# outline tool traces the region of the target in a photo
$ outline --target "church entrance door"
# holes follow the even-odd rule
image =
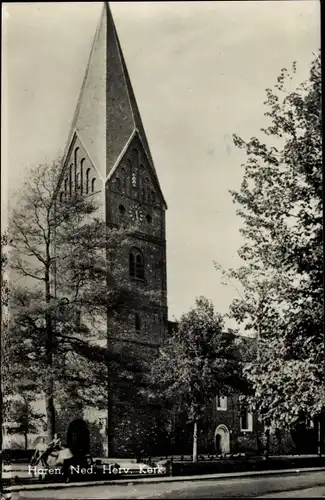
[[[228,428],[224,425],[220,425],[216,428],[215,435],[215,443],[216,453],[219,454],[223,454],[230,453],[230,436]]]
[[[88,426],[86,422],[82,419],[75,419],[69,424],[67,432],[67,445],[73,454],[74,455],[85,455],[89,454],[90,448],[90,436]]]

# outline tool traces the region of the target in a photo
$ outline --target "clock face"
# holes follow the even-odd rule
[[[130,207],[129,211],[129,215],[131,219],[137,222],[142,222],[144,219],[144,215],[140,208],[136,205],[134,205]]]

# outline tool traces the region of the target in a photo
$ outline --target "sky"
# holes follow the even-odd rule
[[[239,188],[243,172],[244,154],[233,145],[232,134],[236,133],[245,139],[260,134],[260,128],[267,125],[264,102],[266,98],[265,89],[274,85],[282,67],[290,68],[293,61],[297,61],[297,80],[307,79],[311,59],[320,46],[320,3],[315,0],[283,0],[273,1],[115,2],[110,4],[156,168],[168,207],[167,216],[167,273],[169,318],[177,318],[194,305],[196,297],[203,295],[212,300],[217,311],[225,314],[237,291],[231,286],[225,287],[213,264],[215,260],[224,267],[238,267],[241,263],[237,251],[243,242],[239,230],[242,224],[228,190]],[[94,34],[102,8],[102,2],[16,2],[3,4],[2,28],[2,226],[8,212],[6,208],[31,166],[56,159],[64,150]]]

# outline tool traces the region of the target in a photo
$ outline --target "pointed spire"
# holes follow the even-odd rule
[[[154,166],[146,136],[132,87],[124,58],[108,2],[104,2],[99,24],[96,31],[92,48],[74,115],[66,151],[67,152],[76,130],[101,175],[105,179],[109,174],[134,131],[137,130],[149,160],[154,171]]]
[[[108,26],[112,28],[112,32],[114,32],[114,37],[116,44],[117,48],[117,52],[119,55],[121,66],[123,73],[125,83],[130,107],[130,111],[133,118],[133,125],[139,132],[144,146],[147,154],[151,162],[153,163],[148,142],[146,136],[137,104],[127,68],[124,57],[123,53],[112,16],[108,1],[106,3],[108,15]],[[110,71],[110,65],[108,62],[108,71]],[[108,46],[108,54],[111,55],[111,54]]]
[[[65,152],[65,155],[67,155],[76,130],[87,150],[87,152],[94,162],[97,169],[105,179],[106,134],[106,42],[107,18],[105,9],[104,7],[96,31],[84,77],[78,99]]]

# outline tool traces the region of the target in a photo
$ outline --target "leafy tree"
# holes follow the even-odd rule
[[[7,420],[12,422],[16,424],[14,431],[18,433],[22,433],[24,435],[25,447],[26,452],[28,448],[28,434],[31,432],[37,432],[40,424],[43,418],[43,414],[34,410],[32,403],[33,399],[34,398],[30,399],[31,395],[25,393],[20,399],[11,401],[7,414]]]
[[[237,349],[234,342],[234,335],[230,332],[224,332],[224,323],[222,317],[214,311],[213,304],[203,297],[196,300],[196,307],[181,317],[177,330],[160,350],[160,355],[153,364],[150,374],[149,389],[155,397],[159,397],[169,405],[173,405],[179,412],[186,411],[189,421],[193,423],[193,461],[197,461],[197,446],[198,422],[205,414],[208,405],[219,390],[226,394],[232,389],[244,389],[243,383],[240,372]]]
[[[108,405],[107,398],[112,392],[108,375],[114,372],[121,376],[135,366],[131,351],[127,357],[112,346],[111,335],[118,335],[121,329],[117,317],[122,308],[137,303],[138,297],[122,279],[122,269],[114,268],[114,277],[107,264],[111,261],[114,255],[122,251],[132,228],[109,228],[98,214],[98,204],[90,197],[82,197],[77,191],[59,202],[56,195],[62,178],[60,168],[56,164],[39,166],[29,172],[10,221],[11,254],[10,259],[12,277],[10,301],[11,310],[9,332],[6,341],[10,354],[10,372],[11,392],[20,392],[23,384],[45,396],[48,434],[51,438],[55,430],[55,395],[63,391],[67,381],[78,383],[85,396],[84,400],[95,405]],[[90,394],[93,387],[98,389]]]
[[[0,409],[1,407],[0,416],[0,450],[2,449],[3,435],[3,419],[4,399],[3,395],[4,381],[4,372],[8,362],[8,358],[5,351],[3,339],[8,328],[8,312],[9,290],[8,275],[7,277],[8,269],[8,257],[7,253],[8,247],[8,232],[7,229],[1,234],[1,320],[0,343],[1,355],[0,378]]]
[[[230,315],[249,332],[258,338],[257,360],[253,363],[248,363],[245,372],[255,389],[255,395],[249,398],[251,403],[259,412],[262,419],[269,419],[278,426],[291,426],[298,422],[302,412],[306,418],[315,418],[325,406],[324,391],[323,277],[322,178],[321,87],[321,72],[320,55],[316,55],[311,66],[309,80],[292,90],[297,64],[293,64],[291,75],[286,69],[282,70],[274,89],[267,89],[266,113],[271,125],[261,130],[265,139],[254,137],[247,142],[235,135],[233,143],[246,152],[247,160],[243,166],[243,177],[240,190],[231,192],[234,201],[239,207],[237,212],[245,224],[241,232],[246,241],[238,252],[244,263],[239,269],[222,271],[225,278],[238,283],[239,297],[234,300],[231,306]]]

